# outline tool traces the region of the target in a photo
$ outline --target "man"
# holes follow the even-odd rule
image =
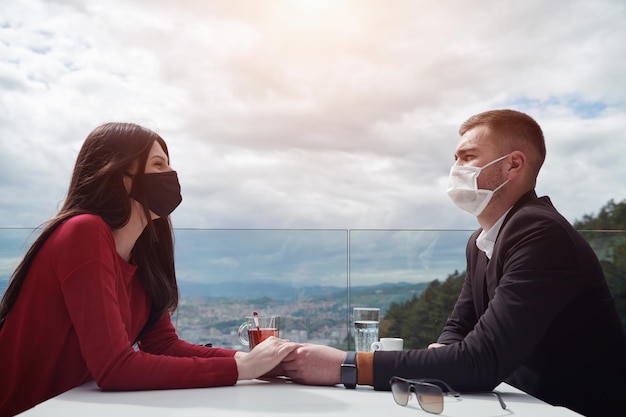
[[[488,391],[504,381],[551,404],[565,406],[585,415],[610,415],[623,406],[621,397],[626,390],[626,335],[597,258],[587,243],[553,207],[548,197],[538,198],[534,190],[537,176],[545,158],[545,145],[542,130],[529,115],[510,110],[494,110],[473,116],[462,125],[459,132],[461,137],[455,152],[455,163],[450,173],[448,194],[459,207],[476,215],[480,227],[469,240],[466,251],[467,263],[465,283],[452,313],[437,342],[425,349],[399,352],[347,353],[325,346],[305,345],[292,352],[282,364],[287,375],[297,382],[312,384],[368,384],[379,390],[388,390],[391,376],[441,379],[458,391]]]

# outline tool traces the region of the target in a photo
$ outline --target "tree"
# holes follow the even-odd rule
[[[618,311],[623,324],[626,329],[626,200],[616,204],[612,198],[605,206],[601,208],[597,216],[584,215],[582,221],[576,221],[574,225],[591,245],[600,260],[607,282],[615,299]]]
[[[462,287],[465,274],[456,271],[447,277],[443,284],[438,280],[433,281],[420,295],[405,302],[391,304],[380,324],[381,337],[402,337],[404,341],[404,347],[408,349],[415,349],[424,348],[437,339],[447,318],[451,312]]]

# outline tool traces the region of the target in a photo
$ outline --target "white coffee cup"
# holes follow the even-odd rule
[[[403,338],[382,338],[377,342],[373,342],[371,345],[371,350],[374,351],[380,350],[387,351],[398,351],[403,350]]]

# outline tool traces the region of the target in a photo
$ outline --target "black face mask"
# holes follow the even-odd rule
[[[146,173],[143,177],[143,183],[144,193],[147,203],[149,209],[160,217],[165,218],[173,212],[182,201],[181,190],[176,171],[169,171],[160,173]],[[140,202],[140,194],[135,188],[134,182],[129,195]],[[134,178],[134,175],[126,173],[127,176]]]

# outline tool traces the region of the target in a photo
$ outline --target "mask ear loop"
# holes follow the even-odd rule
[[[504,182],[499,186],[494,189],[493,192],[495,195],[495,191],[496,192],[506,185],[510,180],[506,179],[508,180],[504,180],[506,181]]]
[[[490,162],[482,167],[476,167],[477,169],[477,175],[474,176],[474,189],[477,191],[482,190],[478,188],[478,177],[483,170],[488,167],[502,160],[503,160],[512,154],[512,152],[508,154],[494,160]],[[494,194],[500,189],[506,185],[510,180],[507,179],[500,185],[493,190],[491,190]]]
[[[506,158],[511,155],[512,151],[511,153],[505,155],[492,161],[481,167],[479,167],[481,171],[486,168]]]

